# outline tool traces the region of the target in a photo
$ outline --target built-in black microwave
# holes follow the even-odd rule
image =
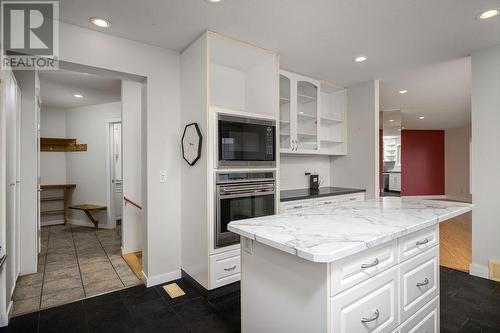
[[[275,166],[276,162],[276,124],[274,120],[258,119],[224,115],[218,115],[218,133],[217,138],[218,150],[218,167],[242,167]]]

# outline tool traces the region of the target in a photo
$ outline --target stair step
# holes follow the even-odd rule
[[[40,198],[41,202],[59,201],[64,201],[64,197],[49,197],[45,198],[41,198],[41,200]]]
[[[63,210],[51,210],[49,211],[43,211],[42,210],[41,215],[64,215],[65,211]]]

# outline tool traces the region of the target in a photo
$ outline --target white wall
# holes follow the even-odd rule
[[[378,197],[379,193],[379,80],[364,82],[348,88],[347,89],[347,117],[348,147],[347,156],[335,157],[332,164],[332,181],[334,186],[345,187],[352,187],[366,189],[366,198],[373,198]]]
[[[472,67],[472,92],[471,96],[472,108],[472,181],[473,202],[475,206],[472,213],[473,218],[472,229],[472,257],[471,274],[484,277],[488,277],[488,259],[500,260],[500,223],[498,217],[498,213],[500,189],[500,179],[498,175],[500,168],[500,150],[498,146],[500,139],[500,46],[474,52],[471,57]]]
[[[472,197],[470,193],[469,155],[469,148],[471,133],[470,125],[462,127],[445,130],[445,194],[448,198],[466,201],[471,201]]]
[[[122,81],[122,136],[123,194],[143,207],[142,193],[141,152],[141,84],[136,82],[126,81]],[[144,220],[144,215],[142,211],[132,205],[128,204],[123,206],[122,231],[122,249],[123,253],[142,251],[144,238],[143,232]]]
[[[109,103],[68,109],[66,113],[66,137],[71,138],[76,138],[78,143],[87,144],[87,152],[66,152],[66,183],[76,184],[76,188],[72,191],[71,200],[72,204],[90,204],[107,205],[107,190],[109,186],[107,176],[107,157],[106,137],[108,128],[105,120],[116,119],[121,119],[121,102]],[[94,226],[82,211],[69,210],[70,223]],[[100,227],[110,227],[106,211],[92,214],[99,222]]]
[[[305,176],[305,172],[316,173],[320,175],[322,181],[321,186],[326,187],[331,186],[330,176],[331,178],[331,160],[330,156],[308,155],[281,155],[280,172],[280,190],[300,189],[309,188],[309,177]]]
[[[180,276],[180,203],[178,199],[180,191],[180,169],[181,157],[179,139],[180,141],[179,53],[67,24],[60,22],[60,59],[69,62],[143,76],[147,78],[147,88],[144,101],[148,111],[142,113],[142,118],[145,123],[146,147],[142,152],[143,158],[147,158],[147,167],[143,173],[146,178],[144,202],[146,219],[146,246],[143,252],[143,270],[148,279],[148,284],[163,282]],[[167,170],[167,183],[159,183],[159,170]],[[99,50],[93,53],[89,50]]]
[[[62,184],[66,183],[66,153],[62,152],[40,152],[40,168],[41,184]],[[52,108],[47,108],[42,105],[40,125],[40,133],[41,137],[64,138],[66,137],[66,114],[64,109]]]

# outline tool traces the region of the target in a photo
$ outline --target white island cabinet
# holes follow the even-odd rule
[[[241,235],[241,304],[242,332],[327,332],[340,333],[397,332],[439,332],[439,223],[472,210],[472,205],[463,203],[399,198],[391,197],[355,202],[338,207],[314,208],[302,211],[260,218],[232,222],[229,226],[230,230]]]

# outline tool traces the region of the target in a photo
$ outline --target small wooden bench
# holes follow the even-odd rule
[[[97,228],[99,222],[93,218],[92,213],[91,215],[92,212],[106,210],[107,206],[98,205],[90,204],[82,204],[78,205],[75,205],[68,207],[70,209],[83,211],[91,221],[94,225],[96,229]]]

